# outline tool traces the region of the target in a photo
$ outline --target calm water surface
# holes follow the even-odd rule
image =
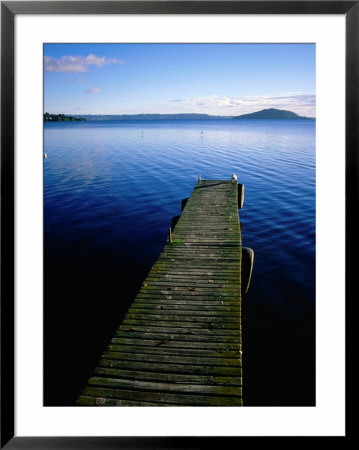
[[[174,121],[110,122],[44,123],[44,144],[47,157],[44,161],[44,189],[45,343],[44,387],[45,405],[72,405],[120,323],[147,273],[165,244],[172,216],[180,214],[181,200],[192,193],[199,172],[203,179],[229,179],[234,171],[245,186],[245,202],[240,217],[243,227],[243,245],[255,249],[255,263],[249,292],[243,299],[244,404],[250,406],[294,406],[315,405],[315,121],[254,120]]]

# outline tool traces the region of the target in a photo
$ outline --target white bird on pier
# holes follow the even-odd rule
[[[234,172],[232,175],[232,180],[231,178],[232,182],[233,183],[237,182],[237,176]]]

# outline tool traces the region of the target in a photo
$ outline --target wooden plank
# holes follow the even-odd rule
[[[104,367],[124,369],[135,370],[148,371],[164,373],[177,373],[203,375],[236,377],[241,375],[241,367],[230,366],[206,365],[174,364],[176,363],[168,364],[167,362],[157,363],[142,360],[138,361],[134,360],[116,360],[103,358],[99,361],[98,366]]]
[[[212,335],[236,335],[240,334],[240,321],[227,323],[219,322],[215,322],[210,320],[206,321],[189,322],[181,321],[176,322],[172,321],[158,319],[154,320],[144,319],[127,319],[127,315],[118,330],[118,331],[125,330],[134,331],[139,330],[156,332],[156,331],[172,333],[173,334],[208,334],[208,329]]]
[[[238,293],[232,292],[226,292],[224,289],[220,290],[198,290],[197,291],[195,287],[191,287],[186,290],[184,289],[177,289],[167,288],[166,290],[158,289],[153,289],[145,291],[140,291],[139,296],[147,295],[152,297],[160,295],[170,295],[175,296],[178,298],[192,298],[197,299],[202,298],[215,298],[223,300],[236,301],[240,301]]]
[[[166,348],[182,348],[197,349],[195,348],[206,349],[208,348],[213,349],[222,349],[232,351],[236,350],[240,351],[240,345],[235,343],[200,342],[186,341],[182,340],[165,340],[160,338],[158,339],[147,339],[123,337],[113,338],[111,341],[112,344],[134,345],[151,346],[155,347],[160,345]]]
[[[185,383],[196,384],[242,386],[242,378],[240,375],[231,377],[209,376],[175,373],[168,373],[132,370],[116,369],[101,367],[97,367],[95,370],[95,374],[101,376],[110,376],[114,378],[123,378],[139,380],[166,381],[179,384],[187,384]]]
[[[142,345],[142,343],[136,345],[120,344],[110,344],[107,348],[108,351],[115,352],[139,353],[140,354],[156,354],[181,356],[186,356],[219,358],[221,362],[223,357],[230,358],[239,358],[240,356],[239,350],[230,350],[226,348],[220,349],[211,349],[187,347],[181,348],[179,344],[175,347],[167,347],[164,345],[160,345],[161,342],[154,346]]]
[[[218,330],[222,329],[226,331],[224,332],[230,334],[230,330],[240,330],[240,324],[236,321],[225,323],[221,321],[215,321],[212,319],[206,321],[202,320],[197,320],[194,317],[192,321],[184,321],[181,317],[181,321],[168,320],[164,320],[160,318],[151,320],[147,317],[141,318],[127,318],[127,315],[123,321],[123,324],[130,325],[134,327],[143,326],[161,326],[167,328],[172,326],[179,328],[198,328],[211,330]]]
[[[209,336],[215,337],[224,337],[228,338],[232,336],[232,337],[237,338],[241,335],[241,331],[239,327],[234,329],[204,326],[200,327],[177,327],[171,323],[169,327],[164,324],[160,325],[159,322],[152,324],[144,322],[145,323],[129,324],[124,323],[119,327],[118,332],[134,332],[138,331],[150,333],[164,333],[169,335],[173,335],[175,334],[183,336],[189,336],[202,335],[202,339],[205,335],[206,340]]]
[[[143,293],[139,293],[136,298],[137,300],[142,298],[145,302],[148,299],[171,300],[181,301],[196,302],[202,302],[204,301],[213,302],[217,301],[227,305],[234,304],[240,304],[240,298],[238,298],[238,295],[229,295],[225,296],[221,295],[221,292],[211,293],[206,294],[208,295],[201,295],[195,292],[185,293],[181,292],[159,291],[160,292]]]
[[[188,278],[189,275],[192,280],[211,280],[213,276],[214,272],[208,272],[200,271],[200,268],[196,270],[189,270],[188,268],[186,272],[172,269],[166,269],[159,270],[148,275],[147,279],[150,280],[153,278],[157,277],[164,280],[182,280]],[[236,282],[240,279],[240,273],[235,274],[233,271],[229,272],[222,272],[216,271],[216,276],[217,280],[226,280]]]
[[[115,389],[92,387],[86,387],[83,392],[84,395],[90,395],[98,397],[102,397],[119,398],[125,400],[132,400],[149,401],[157,403],[163,403],[161,402],[171,403],[175,405],[182,404],[180,405],[197,406],[238,406],[242,405],[242,401],[241,396],[237,395],[232,397],[202,395],[186,394],[178,394],[158,392],[152,392],[134,391],[122,389]]]
[[[125,337],[137,339],[157,339],[165,341],[170,340],[182,342],[183,341],[187,342],[206,343],[228,343],[228,345],[235,343],[241,343],[241,337],[240,333],[232,334],[221,334],[208,330],[204,330],[204,332],[198,331],[195,334],[193,331],[185,333],[177,333],[165,330],[164,332],[162,328],[156,328],[154,331],[145,327],[138,327],[134,329],[124,330],[122,328],[116,332],[116,336],[121,337]]]
[[[132,307],[127,317],[135,317],[139,318],[142,317],[150,319],[153,317],[161,319],[165,316],[167,321],[174,317],[178,320],[191,320],[196,317],[202,319],[207,322],[209,320],[215,319],[218,321],[238,321],[240,316],[240,309],[220,309],[220,307],[213,309],[213,307],[208,307],[205,309],[184,307],[181,309],[180,305],[170,308],[165,308],[162,306],[153,306],[143,307],[139,308],[137,304],[136,307]],[[232,316],[228,317],[230,313]]]
[[[159,404],[154,402],[146,402],[144,401],[140,402],[137,400],[133,401],[129,400],[117,399],[107,398],[92,396],[80,395],[76,403],[79,406],[153,406],[175,406],[170,404],[164,403]]]
[[[131,311],[130,309],[126,317],[133,320],[164,321],[168,322],[170,321],[174,323],[177,321],[183,321],[182,326],[191,326],[184,322],[198,323],[196,322],[205,323],[211,322],[209,323],[217,322],[223,324],[232,323],[238,323],[238,317],[234,315],[229,316],[227,315],[210,315],[211,312],[205,311],[203,315],[199,314],[199,311],[193,311],[190,316],[185,312],[180,311],[170,314],[166,311],[161,314],[161,311],[156,311],[156,314],[152,313],[154,311],[150,311],[143,314]]]
[[[125,352],[105,351],[103,354],[103,358],[108,359],[120,360],[141,361],[149,362],[188,365],[197,365],[201,366],[205,364],[208,366],[212,365],[217,366],[234,367],[236,366],[241,367],[241,361],[240,357],[236,358],[228,358],[224,357],[218,358],[212,358],[207,356],[201,357],[197,355],[193,356],[177,355],[167,355],[141,352]]]
[[[174,308],[183,308],[189,310],[195,309],[212,310],[218,310],[231,312],[234,311],[241,311],[240,302],[227,302],[220,300],[208,299],[207,301],[201,300],[197,300],[189,299],[191,300],[173,298],[169,298],[163,299],[156,296],[149,296],[145,297],[137,298],[134,304],[135,308],[143,308],[152,307],[169,309]]]
[[[188,382],[184,384],[180,383],[173,383],[166,380],[167,382],[150,381],[136,380],[138,379],[129,380],[125,378],[91,377],[87,383],[92,386],[114,387],[134,389],[139,389],[149,391],[185,393],[187,394],[192,393],[226,395],[236,396],[241,394],[241,386],[236,386],[208,385],[206,384],[193,384]]]
[[[208,288],[212,291],[220,290],[224,289],[228,292],[232,291],[237,294],[239,290],[239,286],[234,285],[227,280],[215,280],[211,279],[205,282],[201,281],[196,282],[195,280],[188,281],[182,280],[170,281],[172,280],[150,280],[146,282],[143,286],[141,290],[144,291],[159,289],[171,288],[168,290],[179,290],[194,287],[196,291],[203,290],[208,292]]]
[[[179,313],[191,314],[192,312],[203,315],[212,315],[225,316],[231,313],[236,314],[240,314],[241,310],[239,306],[235,307],[228,307],[222,304],[218,305],[214,305],[210,303],[205,303],[201,302],[200,305],[196,305],[185,303],[176,302],[174,303],[166,303],[158,301],[155,299],[149,299],[149,301],[141,302],[136,301],[136,304],[131,308],[131,312],[139,313],[143,314],[150,311],[154,311],[165,314],[175,311]]]
[[[156,289],[142,290],[138,293],[136,299],[156,298],[163,299],[165,298],[169,300],[174,299],[180,299],[192,301],[201,301],[205,300],[210,301],[215,300],[240,303],[240,296],[241,290],[239,286],[236,291],[230,291],[223,288],[214,290],[210,289],[204,290],[195,289],[195,287],[188,287],[188,289],[175,289],[169,286],[165,289],[157,288]]]

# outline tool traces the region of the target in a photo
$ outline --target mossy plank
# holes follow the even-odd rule
[[[165,333],[171,335],[189,336],[193,337],[197,336],[201,336],[206,339],[210,337],[222,337],[226,339],[232,337],[236,339],[241,336],[241,330],[239,327],[234,329],[210,327],[183,327],[160,325],[157,321],[155,324],[151,324],[144,322],[146,323],[128,324],[123,323],[119,328],[117,332],[138,332],[138,331],[150,333]]]
[[[215,395],[211,396],[207,395],[183,394],[175,393],[151,392],[121,389],[116,389],[93,387],[88,386],[84,389],[83,394],[99,397],[104,397],[117,398],[125,400],[148,401],[156,403],[162,403],[162,402],[192,406],[240,406],[242,402],[241,396],[237,395],[233,396],[220,396]]]
[[[212,319],[208,319],[207,321],[199,320],[188,321],[181,320],[181,321],[168,320],[164,320],[164,318],[160,318],[152,320],[148,318],[128,318],[127,317],[123,320],[123,324],[130,325],[134,327],[143,326],[160,326],[168,328],[172,326],[180,328],[181,327],[186,329],[197,328],[206,329],[210,331],[215,330],[225,330],[226,332],[229,330],[240,330],[240,323],[236,321],[223,323],[223,321],[215,321]]]
[[[113,338],[111,341],[112,344],[123,345],[139,345],[153,347],[161,346],[164,348],[174,348],[203,349],[222,350],[233,351],[240,350],[240,345],[235,343],[231,343],[203,342],[205,341],[198,342],[179,340],[168,340],[160,338],[158,339],[149,339],[118,337],[120,338]]]
[[[116,368],[134,370],[148,371],[164,373],[173,373],[192,374],[218,376],[227,376],[232,377],[241,375],[241,367],[237,366],[197,365],[168,363],[166,362],[158,363],[141,360],[140,361],[134,360],[118,360],[102,358],[98,363],[98,366],[103,367]]]
[[[228,295],[224,296],[219,292],[213,293],[209,293],[206,295],[200,295],[193,292],[188,293],[184,293],[164,291],[153,293],[140,293],[137,295],[136,300],[140,299],[145,301],[149,299],[164,300],[186,301],[191,302],[202,302],[204,301],[213,302],[217,301],[227,305],[240,304],[240,297],[237,295]]]
[[[199,343],[225,343],[229,345],[233,343],[237,343],[241,344],[241,337],[239,333],[233,334],[224,334],[214,333],[209,330],[204,333],[199,332],[193,333],[179,333],[168,331],[164,331],[160,328],[153,329],[149,329],[145,327],[141,327],[133,329],[125,330],[121,329],[116,332],[116,337],[125,337],[137,339],[159,339],[163,341],[172,340],[182,342],[181,341]]]
[[[162,314],[159,310],[155,315],[151,310],[143,314],[135,312],[134,313],[131,309],[126,316],[129,319],[137,320],[138,319],[146,320],[150,320],[173,321],[173,322],[180,321],[198,323],[196,322],[205,323],[211,322],[228,323],[238,323],[238,315],[233,314],[228,317],[227,315],[210,315],[209,312],[204,312],[204,314],[199,314],[199,311],[193,311],[189,317],[187,313],[178,312],[169,314],[167,311]]]
[[[133,345],[111,343],[107,348],[108,351],[115,352],[123,352],[145,354],[158,354],[163,355],[186,356],[218,358],[222,359],[223,357],[230,358],[239,358],[240,356],[239,350],[230,350],[226,348],[220,349],[211,349],[187,347],[181,347],[178,345],[175,347],[167,347],[160,342],[155,345],[150,346],[141,344]]]
[[[185,303],[163,303],[159,302],[154,299],[149,299],[149,301],[141,302],[136,301],[136,302],[131,309],[131,312],[136,313],[145,313],[149,311],[156,311],[166,313],[175,311],[179,313],[184,312],[187,314],[191,314],[192,311],[197,314],[206,315],[219,315],[217,316],[227,315],[231,313],[236,314],[241,312],[239,305],[236,307],[227,307],[222,304],[218,305],[214,305],[210,303],[203,303],[203,301],[200,305],[196,305]]]
[[[240,302],[226,302],[218,300],[209,299],[208,301],[198,300],[169,299],[163,299],[156,297],[149,297],[145,298],[137,298],[133,306],[133,307],[138,309],[150,307],[148,308],[162,308],[166,309],[177,308],[187,309],[188,311],[197,309],[204,310],[213,310],[226,311],[231,312],[240,311]]]
[[[208,385],[206,384],[193,384],[189,382],[185,384],[177,383],[173,383],[167,379],[166,382],[150,381],[136,380],[138,379],[129,380],[124,378],[91,377],[87,383],[92,386],[99,386],[121,388],[139,389],[149,391],[185,393],[187,394],[192,393],[208,394],[227,395],[235,396],[241,394],[241,386],[236,386]]]
[[[172,373],[141,371],[117,369],[100,367],[95,368],[95,374],[99,376],[110,376],[114,378],[125,378],[129,380],[133,379],[136,380],[141,380],[164,381],[185,385],[186,383],[195,384],[217,385],[234,386],[242,386],[242,378],[240,375],[231,377],[227,376],[223,377],[219,376],[197,375],[190,374]]]
[[[196,308],[185,308],[175,307],[169,308],[157,307],[139,308],[137,306],[130,309],[128,317],[139,318],[157,318],[162,319],[165,317],[170,320],[175,318],[175,320],[192,320],[194,318],[199,318],[199,320],[207,322],[209,319],[217,321],[237,321],[240,314],[240,309],[222,310],[218,307],[215,309],[209,309],[210,307],[203,310]],[[230,318],[227,316],[231,314]]]
[[[154,402],[149,402],[141,401],[143,402],[136,401],[108,398],[92,396],[80,395],[76,403],[79,406],[152,406],[150,407],[157,406],[174,406],[174,405],[163,403],[159,404]]]
[[[201,357],[197,355],[193,356],[179,355],[169,355],[149,353],[139,352],[125,352],[105,351],[102,357],[108,359],[121,360],[140,361],[178,364],[187,365],[198,365],[200,366],[205,365],[210,366],[210,365],[230,367],[234,367],[236,366],[241,367],[241,361],[239,353],[237,358],[229,358],[223,357],[213,358],[206,356]]]

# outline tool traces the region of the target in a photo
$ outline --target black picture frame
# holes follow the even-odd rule
[[[35,437],[15,436],[14,381],[14,204],[14,41],[14,17],[19,14],[324,14],[338,14],[345,15],[346,23],[346,203],[346,300],[354,288],[354,271],[350,263],[355,251],[357,240],[358,220],[354,210],[358,203],[359,97],[359,1],[222,1],[198,1],[111,1],[9,1],[1,2],[1,201],[1,438],[0,447],[8,449],[121,449],[144,448],[148,449],[203,448],[209,445],[238,445],[237,440],[244,437],[78,437]],[[346,312],[349,305],[346,301]]]

